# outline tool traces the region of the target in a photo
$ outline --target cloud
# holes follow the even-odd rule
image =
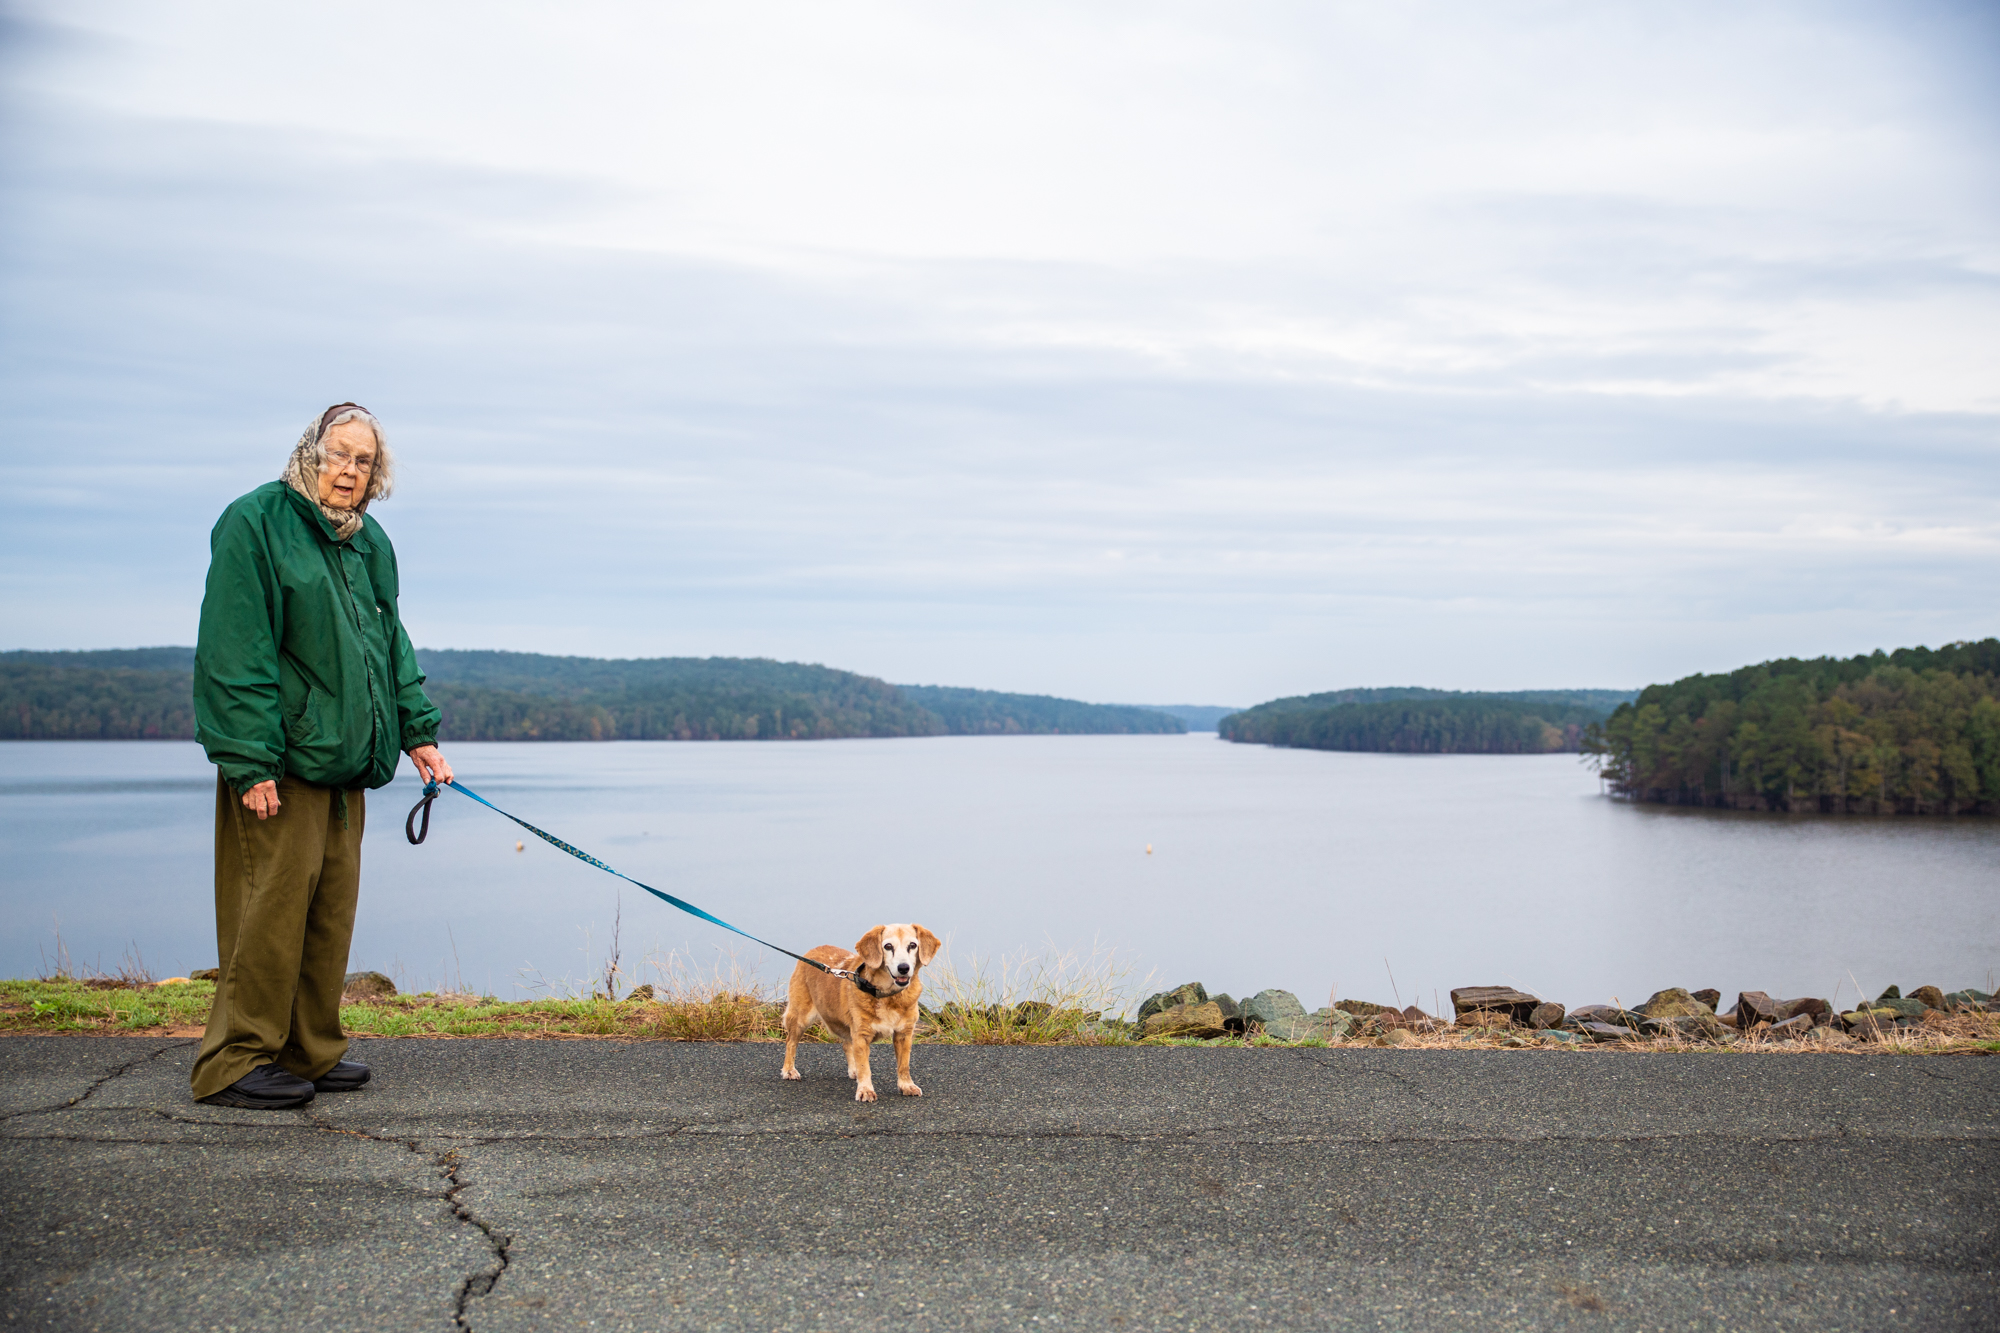
[[[1939,7],[1909,34],[1856,9],[1679,7],[1670,15],[1536,6],[1436,23],[1371,8],[1270,7],[1229,21],[1192,7],[953,9],[604,10],[595,24],[499,5],[468,26],[448,9],[102,5],[37,10],[10,44],[4,250],[6,453],[0,460],[0,578],[24,646],[189,641],[213,514],[274,472],[307,414],[349,395],[384,414],[407,480],[383,511],[407,570],[406,612],[423,643],[583,652],[771,653],[913,678],[1112,697],[1256,698],[1346,684],[1627,684],[1767,656],[1991,633],[1995,426],[1991,107],[1952,36],[1976,20]]]

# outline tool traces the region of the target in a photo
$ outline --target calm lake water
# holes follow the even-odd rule
[[[1509,983],[1570,1004],[1639,999],[1666,985],[1853,997],[1894,984],[1992,987],[2000,962],[2000,822],[1800,817],[1633,807],[1608,800],[1575,756],[1398,756],[1279,750],[1222,743],[1210,733],[1176,737],[1029,737],[779,743],[459,744],[450,751],[460,776],[482,794],[637,877],[791,947],[852,942],[873,922],[916,919],[949,939],[957,959],[1108,948],[1160,987],[1193,979],[1240,996],[1274,985],[1314,1005],[1339,996],[1432,1004],[1453,986]],[[131,942],[158,976],[215,964],[211,870],[214,773],[193,743],[0,743],[0,973],[34,975],[53,948],[55,921],[76,960],[112,969]],[[352,962],[424,986],[453,978],[506,997],[527,981],[586,977],[603,957],[621,892],[625,962],[678,950],[705,966],[730,956],[780,984],[790,963],[689,917],[540,843],[473,802],[446,793],[434,809],[429,842],[409,847],[400,826],[419,789],[408,770],[369,800],[364,885]]]

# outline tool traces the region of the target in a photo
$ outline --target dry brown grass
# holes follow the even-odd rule
[[[696,971],[672,954],[663,963],[649,965],[657,980],[648,984],[651,996],[637,1002],[645,1016],[643,1034],[651,1039],[678,1041],[766,1041],[780,1039],[782,1007],[732,958],[726,968],[719,965],[705,973]]]
[[[1100,1020],[1131,1005],[1131,992],[1152,980],[1133,981],[1132,971],[1111,952],[1095,950],[1087,956],[1061,951],[984,961],[971,955],[961,964],[953,961],[948,947],[924,970],[923,1020],[918,1029],[919,1038],[943,1044],[1032,1045],[1108,1045],[1129,1043],[1117,1025]]]

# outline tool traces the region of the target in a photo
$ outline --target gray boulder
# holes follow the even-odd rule
[[[1634,1029],[1625,1026],[1596,1022],[1572,1022],[1568,1026],[1570,1030],[1593,1041],[1606,1042],[1633,1039],[1638,1035]]]
[[[1548,1030],[1560,1027],[1566,1016],[1564,1006],[1555,1002],[1545,1002],[1536,1006],[1531,1012],[1529,1018],[1529,1027],[1538,1030]]]
[[[1563,1026],[1594,1022],[1636,1029],[1646,1016],[1636,1012],[1609,1005],[1589,1005],[1570,1011]]]
[[[1286,990],[1267,989],[1244,1001],[1238,1006],[1239,1014],[1245,1021],[1263,1025],[1267,1028],[1272,1024],[1291,1018],[1305,1018],[1306,1012],[1297,997]]]

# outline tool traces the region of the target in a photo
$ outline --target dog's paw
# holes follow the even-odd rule
[[[877,1095],[873,1086],[864,1084],[856,1089],[855,1100],[863,1102],[873,1102],[877,1100]]]
[[[912,1081],[900,1081],[899,1090],[903,1095],[921,1097],[923,1093],[921,1087]]]
[[[788,1080],[799,1080],[803,1077],[801,1073],[795,1069],[786,1069],[781,1072],[781,1078]]]

